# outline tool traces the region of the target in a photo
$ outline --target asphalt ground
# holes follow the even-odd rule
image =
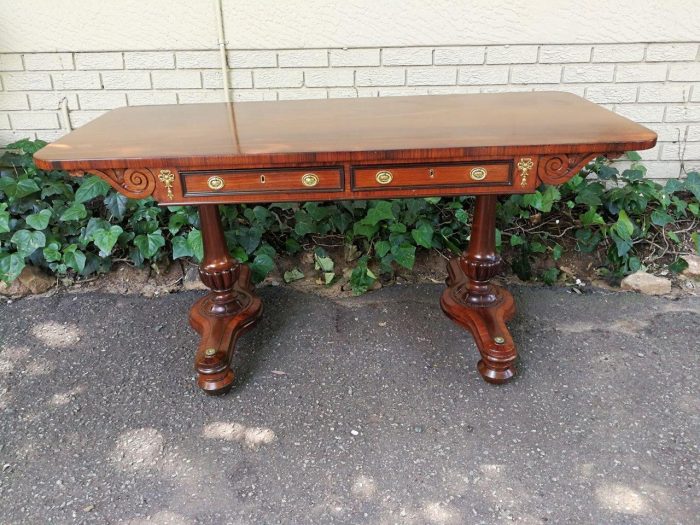
[[[476,371],[477,352],[469,334],[445,318],[438,306],[441,285],[394,286],[353,299],[332,300],[276,286],[260,289],[266,312],[258,325],[238,342],[236,387],[226,396],[211,398],[197,390],[192,367],[196,336],[186,323],[188,308],[202,292],[180,293],[158,298],[88,293],[29,298],[0,305],[0,523],[299,524],[469,524],[488,523],[697,524],[700,513],[700,410],[699,367],[700,299],[675,300],[601,291],[579,295],[562,288],[512,287],[519,311],[510,325],[521,355],[519,376],[511,383],[497,387],[484,383]]]

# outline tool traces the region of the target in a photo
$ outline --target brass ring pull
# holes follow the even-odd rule
[[[477,167],[470,170],[470,178],[477,181],[480,181],[485,179],[487,175],[487,171],[485,168],[481,167]]]
[[[208,179],[207,184],[210,189],[216,191],[220,190],[224,187],[225,183],[223,179],[221,177],[217,176],[213,176]]]
[[[316,186],[319,182],[319,176],[314,173],[307,173],[302,176],[301,181],[304,186],[308,187],[312,187]]]
[[[390,171],[384,170],[377,172],[375,178],[378,183],[384,185],[389,184],[393,179],[393,175]]]

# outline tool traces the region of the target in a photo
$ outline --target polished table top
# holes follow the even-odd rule
[[[39,168],[68,170],[139,167],[232,167],[399,158],[416,159],[554,153],[619,152],[653,147],[657,134],[644,127],[575,95],[561,92],[530,92],[523,93],[478,94],[288,101],[168,105],[127,107],[111,111],[44,148],[35,157]]]

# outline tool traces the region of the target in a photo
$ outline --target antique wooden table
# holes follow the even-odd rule
[[[646,128],[567,92],[519,93],[376,98],[128,107],[111,111],[37,152],[34,159],[41,169],[64,169],[77,176],[87,173],[99,176],[127,197],[138,199],[151,196],[162,205],[198,205],[205,249],[199,277],[211,291],[192,306],[189,321],[202,337],[195,359],[199,387],[212,394],[228,391],[235,377],[230,365],[237,337],[260,317],[263,307],[252,286],[248,268],[237,263],[228,253],[217,205],[221,204],[471,195],[477,195],[470,245],[466,252],[448,264],[447,287],[440,300],[444,313],[472,333],[482,357],[477,368],[486,381],[499,384],[514,376],[517,351],[505,323],[516,311],[511,293],[490,283],[502,263],[495,249],[495,215],[497,194],[532,193],[542,183],[559,184],[568,180],[596,156],[616,157],[626,151],[653,148],[657,135]]]

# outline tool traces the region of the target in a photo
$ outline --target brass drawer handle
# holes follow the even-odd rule
[[[389,184],[393,179],[393,175],[390,171],[384,170],[377,172],[375,178],[378,183],[384,185]]]
[[[472,168],[470,172],[470,178],[477,181],[480,181],[485,179],[487,175],[487,171],[486,168],[480,167],[475,167],[477,168]]]
[[[216,191],[220,190],[224,187],[225,183],[223,179],[221,177],[217,176],[213,176],[208,179],[207,184],[210,189]]]
[[[302,176],[301,181],[303,185],[308,187],[312,187],[316,186],[319,182],[319,176],[314,173],[307,173]]]

